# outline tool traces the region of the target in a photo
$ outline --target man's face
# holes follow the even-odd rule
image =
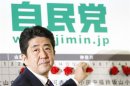
[[[48,73],[51,67],[53,66],[54,62],[54,51],[49,39],[44,37],[36,37],[32,39],[28,42],[29,47],[28,45],[27,54],[28,55],[22,55],[24,61],[27,66],[28,67],[33,71],[38,74],[43,75],[48,75]]]

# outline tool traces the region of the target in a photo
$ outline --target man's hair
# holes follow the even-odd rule
[[[26,55],[27,53],[27,49],[29,45],[28,44],[29,40],[33,39],[31,38],[40,37],[45,37],[49,39],[51,43],[54,50],[55,52],[55,42],[54,38],[53,33],[46,28],[39,26],[34,26],[32,27],[28,27],[24,29],[20,36],[19,42],[21,53]]]

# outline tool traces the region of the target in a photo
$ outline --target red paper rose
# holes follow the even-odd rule
[[[118,74],[119,71],[117,67],[115,66],[114,66],[110,68],[110,75],[114,75]]]
[[[67,74],[67,76],[71,74],[72,74],[73,70],[73,68],[71,67],[65,67],[64,72],[66,76]]]
[[[59,72],[59,68],[55,66],[54,65],[51,69],[51,73],[53,74],[57,74]]]
[[[128,76],[129,74],[130,76],[130,67],[123,65],[122,68],[123,73]]]
[[[22,74],[24,72],[25,68],[26,67],[22,67],[20,70],[19,74]]]
[[[86,72],[91,72],[89,73],[93,72],[93,69],[91,67],[87,67]]]

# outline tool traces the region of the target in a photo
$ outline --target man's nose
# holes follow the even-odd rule
[[[43,59],[47,58],[47,54],[45,50],[43,48],[40,53],[40,58],[45,58]]]

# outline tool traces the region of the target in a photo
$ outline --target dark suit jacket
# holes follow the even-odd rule
[[[21,74],[16,78],[11,86],[43,86],[43,85],[39,79],[33,74],[32,75],[32,71],[31,73],[26,67],[24,71],[22,74]],[[66,81],[62,86],[77,86],[75,82],[71,79],[70,79]]]

